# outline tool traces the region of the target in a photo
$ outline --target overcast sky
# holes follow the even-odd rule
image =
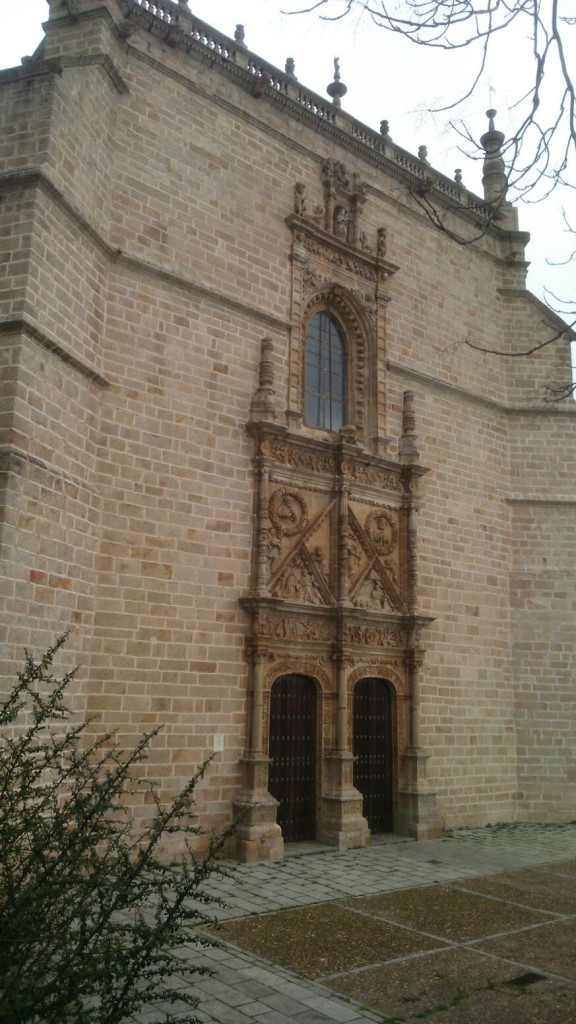
[[[287,57],[294,57],[299,82],[323,96],[333,76],[333,58],[339,56],[342,81],[349,87],[342,106],[352,115],[378,131],[381,119],[388,119],[393,140],[415,154],[420,144],[427,144],[430,163],[451,178],[456,167],[462,167],[464,185],[481,195],[481,164],[458,152],[459,139],[449,124],[451,114],[429,111],[467,88],[472,58],[465,50],[449,56],[442,51],[427,51],[376,28],[369,20],[345,19],[338,22],[321,22],[317,14],[289,15],[280,12],[299,8],[299,0],[190,0],[190,10],[197,16],[231,37],[238,22],[244,23],[247,47],[281,69]],[[553,197],[541,204],[520,204],[520,228],[531,231],[533,238],[526,255],[532,262],[528,285],[541,298],[545,284],[564,296],[572,290],[573,268],[561,270],[547,267],[546,256],[562,259],[569,254],[574,239],[567,235],[560,214],[560,203],[576,205],[573,197]],[[48,15],[47,0],[0,0],[0,68],[18,65],[22,56],[33,52],[43,35],[41,25]],[[485,112],[492,105],[498,108],[497,126],[508,133],[515,120],[509,109],[518,89],[516,69],[522,64],[521,47],[513,61],[495,58],[487,84],[479,88],[465,105],[464,116],[475,137],[479,137],[487,128]]]

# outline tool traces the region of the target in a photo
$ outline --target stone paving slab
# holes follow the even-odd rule
[[[421,842],[394,837],[394,842],[376,840],[370,848],[340,853],[323,846],[318,854],[294,856],[273,864],[227,865],[232,874],[230,879],[214,879],[210,889],[229,903],[228,909],[216,910],[215,916],[221,920],[351,896],[388,891],[393,889],[495,873],[556,861],[568,860],[575,855],[576,826],[568,824],[555,826],[524,825],[496,828],[462,830],[437,840]],[[232,879],[241,885],[235,891]]]
[[[420,1024],[424,1020],[432,1024],[547,1024],[569,1024],[574,1021],[576,991],[573,987],[555,979],[546,977],[519,985],[516,980],[528,975],[529,971],[506,961],[484,957],[470,950],[454,948],[402,963],[397,963],[337,979],[332,982],[334,988],[352,998],[381,1009],[388,1019],[393,1019],[399,1024]]]
[[[293,908],[289,911],[223,923],[216,934],[219,939],[282,964],[305,978],[316,978],[340,969],[347,970],[383,960],[401,957],[421,950],[434,948],[442,944],[442,939],[426,936],[412,929],[399,927],[379,918],[376,914],[370,916],[355,912],[345,905],[330,902],[308,908]]]
[[[553,826],[526,825],[498,828],[463,830],[437,840],[418,842],[393,837],[394,842],[375,840],[369,849],[340,853],[323,847],[316,853],[306,852],[274,864],[230,866],[231,877],[211,879],[209,891],[229,904],[215,916],[224,921],[298,907],[443,883],[454,883],[553,863],[565,879],[576,872],[576,824]],[[336,991],[337,981],[333,976],[320,981],[308,980],[263,958],[229,947],[200,950],[192,944],[181,948],[182,970],[178,982],[200,999],[196,1017],[205,1024],[332,1024],[372,1024],[392,1019],[388,1004],[367,1006],[367,979],[352,992]],[[535,949],[544,957],[541,942],[527,930],[509,936],[454,945],[444,952],[424,954],[429,964],[439,956],[465,954],[480,980],[478,992],[426,1017],[430,1024],[564,1024],[574,1024],[576,987],[570,973],[555,978],[548,970],[545,977],[525,989],[505,987],[502,993],[489,987],[490,976],[502,962],[510,973],[535,971]],[[425,964],[420,956],[369,969],[388,972],[388,977],[413,977],[409,987],[415,985]],[[186,966],[209,965],[216,971],[214,979],[186,976]],[[153,1007],[132,1019],[143,1024],[154,1024],[165,1016]],[[560,938],[554,948],[559,968],[566,940]],[[524,960],[510,955],[519,949],[518,935],[522,936]],[[524,1016],[514,1015],[518,1007],[524,1007]],[[398,1020],[412,1024],[412,1018],[404,1016]],[[487,979],[485,988],[480,987],[484,971]],[[361,972],[346,977],[363,979]],[[566,923],[555,918],[552,927]],[[530,1003],[522,1002],[528,992]]]
[[[551,972],[565,980],[571,980],[576,984],[576,915],[565,920],[546,923],[536,930],[522,932],[518,934],[499,937],[477,943],[476,947],[481,951],[508,958],[528,966],[531,971]],[[574,994],[574,1020],[576,1020],[576,988]]]
[[[550,868],[532,868],[485,877],[452,883],[450,887],[472,892],[509,902],[516,902],[524,906],[556,913],[565,914],[576,913],[576,881],[573,875],[562,873],[562,865],[555,865],[553,889],[551,885]]]
[[[345,910],[377,917],[441,939],[456,941],[467,941],[486,935],[510,931],[538,923],[549,916],[546,911],[539,911],[500,899],[496,899],[454,886],[436,885],[348,901],[342,905]]]

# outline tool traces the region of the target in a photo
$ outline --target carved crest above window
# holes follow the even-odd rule
[[[361,447],[378,455],[386,455],[386,310],[389,300],[388,281],[398,268],[387,260],[387,233],[384,227],[368,229],[369,187],[355,174],[349,174],[341,161],[324,160],[312,199],[305,183],[300,181],[294,185],[294,211],[286,220],[293,234],[292,251],[292,328],[290,352],[290,388],[286,421],[291,429],[336,434],[342,429],[355,438]]]

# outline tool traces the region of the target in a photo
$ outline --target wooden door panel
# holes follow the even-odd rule
[[[390,686],[385,680],[374,678],[364,678],[356,684],[353,697],[353,753],[357,759],[354,766],[354,785],[363,794],[363,813],[369,824],[371,832],[380,833],[393,831],[393,761],[392,694]]]
[[[271,694],[269,756],[271,760],[269,771],[269,791],[279,802],[278,819],[285,841],[290,842],[314,839],[316,828],[316,760],[317,734],[317,701],[316,688],[313,680],[305,676],[287,675],[275,680]]]

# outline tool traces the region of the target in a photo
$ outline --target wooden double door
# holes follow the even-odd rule
[[[272,686],[270,707],[269,770],[269,790],[279,803],[277,819],[286,842],[314,840],[316,832],[318,722],[318,690],[314,680],[306,676],[292,674],[279,677]],[[393,712],[392,689],[384,679],[364,678],[356,684],[353,697],[353,750],[356,760],[354,767],[354,785],[363,795],[363,811],[372,832],[392,832],[393,782]]]

